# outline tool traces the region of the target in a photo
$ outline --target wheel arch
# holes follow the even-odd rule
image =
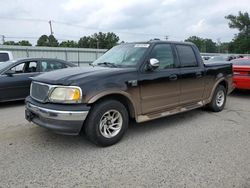
[[[209,100],[208,99],[207,103],[211,102],[212,99],[215,91],[218,86],[221,85],[225,87],[226,91],[227,94],[228,90],[228,83],[225,78],[221,78],[218,80],[217,81],[212,89],[212,91],[210,95]]]
[[[129,95],[125,92],[110,92],[108,93],[101,93],[91,98],[87,103],[90,105],[94,104],[103,100],[110,100],[108,99],[116,100],[122,103],[126,108],[128,112],[129,116],[129,117],[134,118],[136,117],[136,108],[135,104]]]

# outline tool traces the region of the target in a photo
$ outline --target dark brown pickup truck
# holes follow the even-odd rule
[[[129,119],[133,118],[138,122],[142,122],[167,116],[205,106],[209,109],[215,112],[219,112],[224,108],[227,94],[232,91],[232,65],[215,63],[204,65],[202,59],[196,46],[191,43],[184,43],[155,40],[141,43],[127,43],[116,46],[107,52],[97,60],[89,67],[78,68],[73,68],[51,72],[33,78],[30,96],[26,98],[26,119],[61,134],[77,135],[81,132],[85,132],[88,138],[94,143],[103,146],[108,146],[114,144],[120,140],[128,127]]]

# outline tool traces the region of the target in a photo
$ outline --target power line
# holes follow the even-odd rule
[[[106,28],[102,28],[88,27],[77,24],[73,24],[65,22],[57,21],[53,21],[54,23],[59,24],[66,25],[78,28],[93,30],[111,30]],[[167,35],[160,34],[150,33],[130,32],[125,31],[121,31],[121,29],[112,28],[112,30],[117,31],[122,34],[126,34],[139,35],[148,35],[152,36],[152,35],[156,36],[160,36],[164,37]]]
[[[142,36],[146,36],[149,38],[161,38],[166,39],[166,34],[152,33],[135,32],[125,31],[121,29],[112,28],[112,29],[103,28],[93,27],[88,27],[81,25],[77,24],[73,24],[68,22],[61,21],[49,20],[33,18],[24,18],[6,17],[0,17],[0,19],[4,20],[17,21],[37,22],[48,23],[49,21],[50,32],[50,34],[54,34],[53,28],[52,27],[52,23],[57,24],[73,27],[82,29],[86,30],[101,31],[99,30],[107,31],[111,30],[114,31],[119,34],[136,35]],[[18,39],[22,38],[31,39],[36,39],[40,37],[7,37],[10,38],[18,38]],[[168,39],[171,38],[173,38],[179,40],[181,37],[176,36],[168,35]],[[83,36],[69,36],[67,37],[78,39],[82,37]],[[59,40],[70,40],[68,39],[62,39],[56,38]],[[67,36],[63,34],[62,34],[60,35],[63,36]],[[59,34],[57,33],[57,36],[61,34]]]
[[[14,36],[5,36],[5,38],[9,39],[7,38],[12,39],[22,39],[20,38],[27,39],[36,39],[40,37],[28,37]]]
[[[8,17],[0,17],[1,20],[7,20],[14,21],[18,20],[21,21],[36,22],[48,22],[48,20],[41,19],[27,18],[22,18]]]
[[[57,21],[53,20],[49,20],[49,24],[51,25],[52,23],[70,26],[72,27],[84,29],[91,30],[111,30],[107,28],[87,27],[82,25],[69,23],[67,22]],[[138,35],[140,35],[155,36],[153,37],[158,36],[164,37],[167,35],[152,33],[147,33],[135,32],[131,32],[123,31],[120,29],[113,28],[112,30],[116,31],[121,34]],[[0,19],[5,20],[9,20],[14,21],[18,20],[20,21],[37,22],[48,22],[48,20],[41,19],[29,18],[24,18],[6,17],[0,17]]]
[[[14,36],[5,36],[6,39],[29,39],[33,40],[32,39],[36,40],[41,36],[36,37],[32,36],[34,37],[28,37]],[[65,40],[69,40],[70,39],[62,38],[55,38],[58,40],[63,40],[61,41]]]

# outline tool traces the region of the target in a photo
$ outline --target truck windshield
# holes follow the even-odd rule
[[[114,47],[108,51],[102,56],[92,63],[92,65],[97,66],[119,67],[133,67],[137,64],[144,54],[149,46],[149,44],[123,44]]]

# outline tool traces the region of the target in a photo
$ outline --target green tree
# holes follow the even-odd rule
[[[229,53],[229,48],[230,42],[224,42],[219,44],[218,43],[217,48],[219,53]]]
[[[231,43],[230,41],[229,48],[229,52],[232,53],[250,53],[250,18],[248,13],[247,12],[243,13],[240,11],[237,16],[231,14],[225,17],[225,18],[229,20],[229,28],[239,29],[239,33],[235,35],[235,36]]]
[[[203,48],[203,39],[199,37],[195,36],[192,36],[185,40],[187,42],[191,42],[195,44],[201,52],[202,48]]]
[[[46,36],[48,35],[43,35],[38,39],[37,44],[37,46],[44,46],[53,47],[57,47],[59,44],[56,38],[52,35]]]
[[[94,45],[90,43],[94,43],[93,42],[90,36],[85,36],[81,38],[80,39],[78,42],[78,46],[81,48],[94,48],[92,46]]]
[[[214,42],[210,39],[204,39],[196,36],[192,36],[185,40],[187,42],[191,42],[195,44],[201,52],[212,53],[217,52],[217,50],[216,43]]]
[[[43,35],[40,37],[39,38],[37,42],[37,46],[48,46],[49,40],[47,35]]]
[[[32,45],[29,41],[25,40],[22,40],[17,42],[13,41],[8,41],[4,42],[3,46],[4,45],[8,45],[23,46],[32,46]]]
[[[52,47],[58,47],[59,46],[59,42],[58,41],[53,35],[49,35],[48,40],[49,38],[49,46]]]
[[[211,40],[213,39],[204,39],[203,42],[205,48],[205,52],[209,53],[213,53],[217,52],[217,50],[216,43]]]
[[[243,13],[240,11],[239,10],[238,16],[233,15],[231,14],[225,17],[225,18],[229,20],[229,27],[232,28],[237,29],[242,33],[244,33],[248,35],[250,34],[250,18],[248,13],[247,12]]]
[[[245,54],[243,53],[249,54],[250,52],[250,37],[242,33],[238,33],[240,34],[236,35],[232,42],[229,45],[229,52],[232,53],[240,53]]]
[[[85,36],[81,38],[80,39],[78,42],[78,46],[84,48],[96,48],[109,49],[118,44],[119,38],[115,33],[111,32],[105,33],[100,32],[98,33],[94,33],[93,35],[89,36]]]
[[[77,48],[78,47],[78,43],[76,41],[70,40],[66,40],[68,41],[62,41],[59,45],[60,47],[64,47]]]
[[[14,41],[6,41],[2,44],[5,45],[20,45]]]
[[[29,41],[25,40],[22,40],[18,42],[18,45],[23,46],[32,46],[32,45]]]

